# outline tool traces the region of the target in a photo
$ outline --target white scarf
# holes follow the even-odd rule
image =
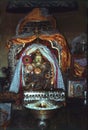
[[[65,89],[65,88],[61,72],[59,68],[58,62],[56,58],[46,46],[39,44],[33,44],[29,46],[28,46],[23,53],[17,64],[14,74],[10,87],[10,90],[9,91],[18,93],[17,92],[19,91],[20,83],[20,72],[22,68],[22,85],[25,86],[24,77],[23,76],[23,72],[24,68],[22,63],[22,59],[24,55],[29,55],[34,52],[38,49],[45,58],[53,65],[54,69],[54,77],[57,83],[56,82],[57,86],[55,87],[60,88]],[[56,77],[56,73],[57,75],[57,80]]]

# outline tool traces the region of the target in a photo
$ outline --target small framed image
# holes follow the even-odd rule
[[[87,83],[86,79],[81,79],[83,80],[69,80],[68,83],[68,97],[74,97],[83,98],[83,94],[84,90],[86,87],[86,81]]]

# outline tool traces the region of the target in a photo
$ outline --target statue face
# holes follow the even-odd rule
[[[42,61],[42,56],[38,55],[35,57],[35,62],[37,63],[41,63]]]

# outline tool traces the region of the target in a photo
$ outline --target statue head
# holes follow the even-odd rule
[[[39,50],[37,50],[35,55],[34,62],[36,65],[37,66],[41,65],[43,60],[42,57],[42,56]]]

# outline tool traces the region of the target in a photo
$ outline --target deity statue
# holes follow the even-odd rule
[[[53,77],[52,72],[52,68],[50,63],[48,63],[50,62],[45,59],[47,58],[43,58],[45,57],[40,53],[39,49],[38,51],[37,49],[33,55],[33,59],[34,58],[32,63],[30,65],[30,63],[25,66],[25,69],[27,73],[24,74],[26,87],[24,88],[27,89],[49,89],[51,86],[52,82],[51,81],[53,80],[51,80]]]

